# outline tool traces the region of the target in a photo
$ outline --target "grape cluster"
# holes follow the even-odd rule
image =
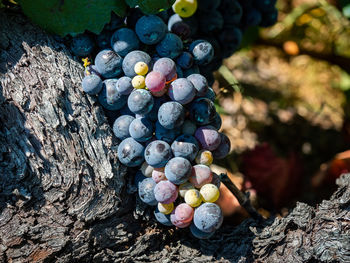
[[[267,27],[273,25],[277,20],[278,10],[275,8],[276,0],[198,0],[198,8],[194,15],[190,17],[184,18],[178,14],[171,14],[168,23],[168,27],[169,31],[180,36],[186,41],[193,39],[202,39],[208,41],[212,46],[214,50],[215,58],[204,65],[198,64],[200,73],[207,78],[209,83],[214,82],[213,73],[222,65],[222,59],[229,57],[240,47],[243,34],[248,27],[255,26]]]
[[[159,16],[152,15],[140,17],[136,22],[134,28],[123,26],[116,30],[110,38],[110,48],[104,48],[97,53],[93,65],[87,67],[82,84],[83,91],[91,95],[97,95],[99,103],[103,106],[109,116],[113,116],[113,133],[121,142],[118,147],[118,157],[121,163],[129,167],[141,167],[136,177],[139,196],[143,202],[156,206],[155,218],[164,225],[173,225],[182,228],[190,226],[192,234],[199,238],[208,238],[220,227],[223,217],[220,207],[214,203],[219,197],[220,178],[209,169],[214,158],[223,158],[230,152],[230,142],[226,135],[217,131],[221,128],[221,119],[214,106],[215,93],[209,86],[206,78],[192,68],[208,63],[213,57],[213,50],[207,41],[201,40],[190,43],[189,49],[184,47],[183,40],[175,34],[168,32],[167,26]]]

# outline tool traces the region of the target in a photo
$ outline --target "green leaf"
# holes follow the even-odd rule
[[[163,10],[169,9],[173,4],[176,1],[174,0],[126,0],[126,3],[131,7],[139,6],[143,13],[148,14],[155,14]]]
[[[105,24],[110,21],[111,15],[111,11],[113,11],[120,16],[125,16],[127,6],[124,0],[55,0],[18,0],[21,6],[23,11],[32,21],[51,33],[55,33],[62,36],[69,34],[74,35],[84,32],[86,30],[96,33],[100,32]]]

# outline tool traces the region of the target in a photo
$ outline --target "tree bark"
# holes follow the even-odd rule
[[[343,176],[338,182],[339,188],[329,201],[324,201],[316,209],[301,203],[285,218],[274,218],[260,222],[249,219],[236,227],[226,224],[209,240],[199,240],[192,238],[188,230],[178,230],[157,225],[152,216],[152,209],[142,204],[135,194],[136,188],[133,182],[133,171],[125,168],[118,161],[116,151],[118,142],[114,137],[96,98],[83,94],[80,86],[83,70],[82,66],[74,60],[65,46],[30,23],[20,13],[0,10],[0,204],[0,262],[297,262],[350,262],[350,175]]]

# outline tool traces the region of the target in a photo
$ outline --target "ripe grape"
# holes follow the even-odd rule
[[[175,79],[176,77],[176,65],[174,61],[172,59],[168,58],[160,58],[154,63],[153,70],[161,73],[165,76],[167,82],[168,82]]]
[[[144,162],[141,167],[140,169],[142,173],[145,177],[152,177],[152,175],[154,168],[151,166],[146,163],[148,162]]]
[[[198,98],[193,101],[190,106],[189,115],[190,113],[190,119],[195,123],[199,125],[206,125],[213,121],[215,117],[216,113],[215,105],[214,104],[210,99],[204,98]]]
[[[154,193],[155,199],[159,202],[164,204],[168,204],[174,202],[178,196],[178,190],[176,186],[177,185],[175,185],[169,181],[159,181],[154,188]],[[154,182],[153,179],[149,178]]]
[[[169,96],[172,100],[184,105],[189,103],[192,101],[196,94],[196,90],[193,85],[188,79],[184,78],[179,78],[177,79],[171,83],[169,88],[168,93]]]
[[[130,137],[125,139],[119,144],[118,149],[118,158],[121,163],[129,167],[136,167],[142,164],[144,160],[144,146],[132,138],[131,139]]]
[[[129,53],[134,50],[137,50],[139,47],[139,40],[136,35],[134,31],[128,28],[121,28],[116,31],[112,36],[110,41],[112,49],[121,56],[124,57]]]
[[[171,149],[169,144],[163,141],[157,140],[155,140],[148,144],[145,150],[144,156],[147,163],[152,166],[156,168],[166,167],[165,166],[170,159],[172,158],[172,154]]]
[[[95,59],[95,64],[99,73],[105,78],[111,78],[119,76],[122,72],[122,66],[123,60],[121,56],[116,53],[113,50],[107,49],[100,51],[97,55]]]
[[[119,78],[116,84],[116,87],[119,93],[123,95],[129,95],[133,90],[134,89],[132,83],[132,79],[126,76],[122,76],[124,77]]]
[[[183,44],[181,38],[175,34],[171,33],[167,33],[163,39],[157,44],[156,49],[158,54],[162,57],[167,57],[173,59],[179,56],[181,53],[183,49]]]
[[[214,56],[214,51],[213,47],[208,41],[202,40],[197,40],[193,42],[192,42],[189,48],[189,49],[192,54],[194,58],[194,61],[199,65],[205,65],[212,61],[212,60]]]
[[[113,125],[113,131],[115,136],[120,139],[123,140],[129,137],[130,137],[129,128],[129,127],[131,123],[135,118],[133,116],[127,115],[122,115],[116,119]]]
[[[221,141],[218,147],[212,152],[215,159],[222,159],[226,157],[229,153],[230,152],[231,144],[229,139],[225,134],[221,133],[220,132]]]
[[[182,126],[182,130],[181,130],[184,135],[194,135],[195,131],[197,130],[197,126],[190,120],[185,120]]]
[[[190,226],[190,230],[193,236],[199,239],[208,239],[213,236],[215,232],[208,232],[210,233],[204,232],[202,231],[197,228],[193,222]]]
[[[181,130],[178,128],[168,129],[164,128],[158,121],[156,122],[155,135],[158,140],[161,140],[166,142],[169,144],[171,144],[175,139],[177,137],[181,134]]]
[[[148,140],[152,137],[153,133],[153,124],[151,121],[144,117],[134,119],[130,124],[129,129],[130,136],[136,140],[140,142],[144,142]]]
[[[165,36],[166,30],[166,26],[162,19],[157,16],[153,15],[148,15],[150,16],[144,16],[139,19],[136,24],[135,29],[137,35],[142,43],[149,45],[153,45],[158,43]]]
[[[154,190],[156,186],[156,184],[153,180],[152,178],[146,178],[138,184],[138,193],[141,200],[149,205],[155,205],[157,204],[157,200],[155,199]]]
[[[220,227],[223,221],[223,216],[222,212],[220,208],[217,204],[211,203],[203,203],[202,205],[195,210],[194,214],[193,221],[196,227],[201,231],[208,233],[214,232],[216,230]]]
[[[193,56],[188,52],[182,52],[182,54],[177,58],[176,63],[181,67],[184,69],[188,69],[191,68],[194,62]]]
[[[191,175],[189,179],[189,182],[193,184],[196,188],[200,188],[204,185],[211,182],[212,180],[212,173],[209,167],[205,165],[199,164],[194,166],[193,166]]]
[[[213,126],[203,126],[199,128],[198,128],[195,134],[196,139],[198,140],[202,147],[202,148],[207,150],[212,151],[218,148],[221,142],[221,136]]]
[[[155,217],[158,222],[166,226],[172,226],[172,223],[170,219],[170,215],[166,215],[162,213],[157,209],[159,208],[156,208],[156,210],[154,212]]]
[[[194,87],[197,91],[197,96],[201,97],[206,95],[205,94],[207,93],[208,89],[208,83],[206,79],[203,75],[199,74],[192,74],[187,77],[187,78],[193,85]]]
[[[128,100],[128,106],[131,111],[136,114],[145,114],[149,113],[152,109],[154,103],[153,98],[149,91],[142,89],[139,89],[135,90],[129,95]]]
[[[185,110],[181,104],[177,102],[167,102],[163,104],[159,107],[158,114],[158,120],[161,125],[165,128],[168,129],[172,129],[180,127],[183,124],[185,116]]]
[[[166,165],[165,168],[165,175],[168,180],[174,184],[178,185],[186,182],[191,174],[192,166],[190,162],[186,159],[181,157],[175,157],[171,159],[170,159]]]
[[[182,157],[188,159],[189,161],[193,161],[196,157],[199,150],[199,145],[197,141],[193,136],[189,135],[182,135],[178,137],[177,137],[171,145],[171,148],[173,153],[175,157]]]
[[[82,82],[82,85],[83,91],[91,95],[96,95],[101,91],[102,87],[102,82],[101,78],[98,75],[92,74],[85,76]]]
[[[117,91],[116,86],[116,79],[108,79],[104,81],[103,80],[103,84],[102,91],[99,93],[98,98],[99,102],[105,109],[113,111],[118,110],[124,107],[124,106],[127,102],[127,96],[122,95]]]

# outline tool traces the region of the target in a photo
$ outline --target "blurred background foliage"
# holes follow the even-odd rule
[[[252,28],[246,32],[241,50],[226,60],[216,74],[215,90],[219,93],[217,106],[222,114],[223,122],[222,130],[230,137],[232,144],[232,154],[223,161],[217,162],[217,169],[227,169],[230,175],[242,189],[248,189],[262,213],[277,212],[283,214],[298,201],[303,201],[313,205],[330,195],[335,187],[335,180],[341,173],[349,171],[350,157],[349,149],[350,135],[350,26],[349,13],[350,1],[298,0],[277,0],[279,12],[278,23],[267,29]]]

